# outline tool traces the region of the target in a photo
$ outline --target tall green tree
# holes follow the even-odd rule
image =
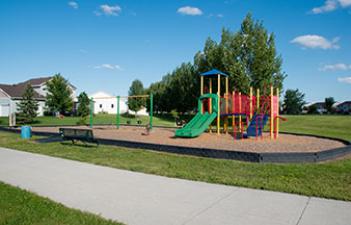
[[[73,104],[73,100],[71,95],[72,91],[67,80],[59,74],[55,74],[46,84],[48,93],[46,97],[47,98],[46,105],[50,112],[58,112],[62,114],[73,111],[72,110]]]
[[[288,89],[285,93],[284,99],[283,102],[283,111],[284,113],[294,115],[303,113],[302,112],[302,110],[305,103],[304,99],[305,95],[305,94],[301,92],[297,89],[296,90]]]
[[[158,93],[157,102],[155,100],[155,108],[165,111],[177,110],[179,112],[184,112],[192,110],[196,105],[196,100],[199,95],[199,73],[205,72],[211,69],[215,68],[229,74],[230,87],[245,94],[248,94],[250,86],[261,89],[261,94],[269,94],[269,88],[271,84],[282,91],[284,78],[285,80],[286,75],[282,70],[282,58],[276,51],[274,34],[268,32],[261,21],[257,21],[252,18],[251,14],[247,14],[238,31],[234,32],[224,28],[222,31],[220,42],[217,42],[210,38],[206,40],[203,50],[196,53],[193,64],[189,63],[183,63],[172,72],[163,77],[162,81],[152,84],[153,93]],[[217,86],[216,80],[214,80],[213,87]],[[225,85],[223,81],[222,86],[223,91]],[[158,86],[161,90],[155,90]]]
[[[128,92],[129,96],[142,95],[145,93],[144,86],[143,88],[143,83],[139,80],[137,79],[133,81]],[[127,103],[130,110],[134,111],[135,113],[136,115],[138,110],[139,111],[146,103],[144,98],[129,98]]]
[[[325,98],[325,108],[328,113],[332,113],[333,111],[333,106],[335,102],[334,98],[332,97],[329,97]]]
[[[85,117],[89,115],[90,111],[89,107],[90,103],[90,100],[88,96],[85,92],[83,92],[79,94],[78,99],[78,105],[77,114],[82,117]]]
[[[33,123],[34,120],[37,116],[38,106],[38,102],[34,99],[34,95],[35,93],[33,87],[29,84],[28,84],[22,96],[22,97],[21,101],[17,104],[18,110],[18,115],[17,120],[22,123],[28,124]]]
[[[228,29],[222,29],[221,41],[218,43],[209,38],[205,44],[204,50],[195,55],[194,63],[199,72],[204,72],[212,68],[216,68],[230,74],[230,85],[243,93],[247,93],[250,87],[259,88],[264,92],[269,93],[269,86],[272,85],[281,89],[286,75],[282,70],[282,58],[276,51],[274,34],[267,31],[264,27],[262,21],[256,21],[252,18],[251,14],[247,14],[241,25],[240,31],[231,33]]]

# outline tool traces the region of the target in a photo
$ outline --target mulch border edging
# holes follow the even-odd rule
[[[316,152],[298,152],[262,153],[254,152],[232,151],[221,150],[217,149],[188,147],[169,145],[165,145],[141,142],[135,142],[123,140],[118,140],[98,138],[97,139],[101,144],[118,146],[123,147],[158,151],[163,152],[197,156],[218,159],[227,159],[260,163],[299,163],[318,162],[335,159],[351,153],[351,143],[341,139],[324,137],[315,135],[307,135],[304,136],[310,136],[340,141],[347,145],[343,147]],[[33,131],[32,134],[43,136],[59,136],[59,134],[55,133],[39,131]],[[10,132],[18,133],[21,131],[9,128],[0,127],[0,130]],[[303,135],[301,134],[288,133],[286,134]]]

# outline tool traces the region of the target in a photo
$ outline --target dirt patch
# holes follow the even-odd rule
[[[158,144],[165,145],[171,145],[187,147],[206,148],[231,151],[258,152],[315,152],[337,148],[343,147],[346,145],[339,141],[322,138],[288,134],[281,134],[277,140],[271,140],[266,133],[263,138],[253,138],[241,140],[235,140],[231,134],[227,134],[205,133],[196,138],[175,138],[174,133],[175,129],[167,128],[154,128],[149,135],[145,135],[147,129],[140,127],[132,127],[124,126],[119,129],[111,126],[103,126],[93,128],[95,138],[109,139]],[[59,128],[55,127],[33,127],[33,131],[50,132],[57,133]]]

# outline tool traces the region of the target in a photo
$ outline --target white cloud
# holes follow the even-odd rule
[[[119,65],[107,64],[103,64],[93,67],[96,69],[102,69],[117,70],[122,70],[122,69]]]
[[[73,1],[69,1],[71,2],[68,2],[68,5],[74,9],[78,9],[79,7],[78,3]]]
[[[351,84],[351,77],[340,77],[336,79],[340,82],[343,83]]]
[[[339,49],[340,47],[337,43],[339,40],[339,38],[335,38],[332,40],[331,41],[327,39],[322,36],[316,35],[303,35],[295,38],[290,42],[293,43],[298,44],[306,48],[318,49],[316,48],[325,49]]]
[[[222,14],[214,14],[212,13],[208,15],[208,18],[212,18],[215,17],[220,19],[224,17],[224,15]]]
[[[347,7],[351,6],[351,0],[339,0],[340,5],[345,8],[346,7]]]
[[[105,5],[100,5],[99,10],[100,11],[95,11],[94,13],[98,16],[102,15],[103,14],[109,16],[117,16],[121,13],[122,9],[119,5],[111,5],[103,4]]]
[[[311,10],[313,14],[319,14],[333,11],[339,8],[346,8],[350,6],[351,6],[351,0],[326,0],[322,6],[318,7],[316,7]]]
[[[342,63],[338,63],[336,64],[331,64],[325,65],[321,68],[319,69],[322,71],[342,71],[351,70],[351,65],[349,65]]]
[[[180,8],[176,11],[180,14],[194,16],[199,16],[203,14],[202,10],[196,7],[186,6]]]
[[[328,0],[326,1],[325,1],[324,5],[320,6],[321,7],[316,7],[312,9],[312,13],[317,14],[323,13],[326,12],[334,11],[337,8],[338,4],[337,6],[337,1],[333,0]]]

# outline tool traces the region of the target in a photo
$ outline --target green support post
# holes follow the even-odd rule
[[[90,113],[90,128],[94,127],[93,126],[93,119],[94,105],[94,101],[92,97],[90,100],[90,111],[89,109]]]
[[[118,130],[120,126],[120,96],[117,96],[117,107],[116,122],[116,126]]]
[[[154,128],[153,127],[153,95],[151,92],[150,97],[150,110],[149,114],[150,116],[150,120],[149,125],[150,123],[150,129]]]

